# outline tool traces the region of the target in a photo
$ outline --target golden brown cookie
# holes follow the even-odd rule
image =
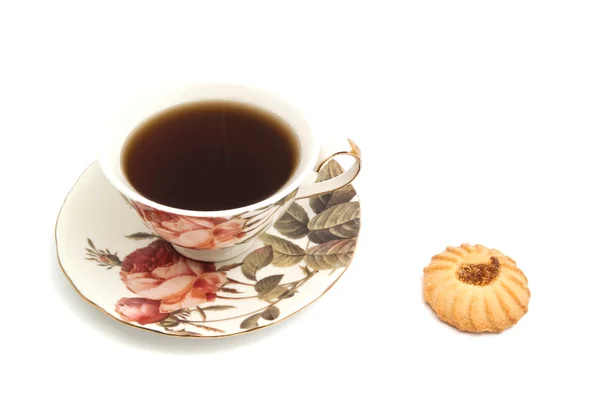
[[[478,245],[463,244],[459,247],[449,247],[443,252],[432,257],[431,263],[424,270],[424,297],[441,320],[463,331],[474,332],[500,332],[513,325],[527,312],[530,296],[527,279],[514,260],[497,250]]]

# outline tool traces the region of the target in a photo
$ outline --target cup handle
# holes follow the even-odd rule
[[[334,142],[321,146],[319,156],[315,168],[316,173],[324,166],[326,162],[335,157],[341,155],[346,155],[351,156],[356,160],[348,170],[333,178],[325,181],[313,183],[306,183],[301,185],[296,195],[296,199],[306,198],[315,196],[334,191],[352,182],[359,173],[361,166],[361,152],[357,145],[349,139]]]

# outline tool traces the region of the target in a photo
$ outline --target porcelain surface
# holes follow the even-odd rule
[[[201,262],[189,259],[176,252],[170,243],[158,237],[142,223],[129,203],[105,178],[95,162],[81,176],[67,197],[59,215],[56,227],[57,254],[64,273],[82,296],[110,316],[126,324],[168,335],[192,337],[220,337],[238,334],[265,327],[283,320],[312,303],[332,287],[349,266],[357,243],[360,226],[360,205],[354,188],[350,185],[329,193],[293,202],[270,229],[262,234],[245,253],[224,262]],[[322,182],[342,174],[343,170],[337,162],[331,160],[319,172],[316,181]],[[216,242],[220,233],[216,223],[210,233]]]

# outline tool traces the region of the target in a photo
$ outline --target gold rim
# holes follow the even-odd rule
[[[87,302],[106,315],[118,322],[137,329],[170,337],[202,339],[221,338],[236,336],[263,329],[284,321],[293,316],[314,303],[330,290],[344,274],[348,269],[354,258],[355,253],[354,251],[348,264],[337,278],[317,297],[299,309],[282,318],[265,325],[239,332],[212,336],[177,334],[155,330],[150,328],[142,327],[120,319],[116,317],[103,308],[86,297],[77,287],[65,270],[61,262],[59,253],[57,233],[58,223],[63,209],[71,193],[87,170],[98,162],[96,160],[87,167],[83,171],[65,197],[58,214],[55,225],[54,235],[57,260],[60,268],[62,272],[76,292]],[[360,229],[356,239],[357,244],[360,234]]]

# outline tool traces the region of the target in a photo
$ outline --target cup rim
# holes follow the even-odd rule
[[[182,209],[161,204],[145,197],[135,190],[128,181],[123,171],[120,161],[120,155],[126,139],[135,127],[130,128],[125,136],[121,134],[122,140],[118,140],[118,149],[111,145],[113,141],[108,141],[98,156],[98,161],[102,171],[111,184],[123,195],[130,200],[169,213],[192,217],[227,217],[262,208],[274,204],[299,188],[313,169],[317,161],[319,153],[319,146],[306,121],[298,110],[288,102],[278,96],[263,90],[238,84],[204,83],[195,85],[181,87],[177,88],[179,92],[193,90],[202,95],[195,99],[179,100],[157,108],[138,121],[137,126],[156,114],[167,108],[192,101],[215,100],[238,100],[228,96],[224,96],[218,92],[230,94],[243,94],[244,98],[239,100],[263,108],[279,117],[289,124],[293,131],[297,136],[302,148],[307,144],[311,147],[305,151],[301,150],[300,162],[291,179],[282,187],[270,196],[258,202],[248,205],[235,208],[210,211],[203,211]],[[278,109],[285,110],[285,116],[264,106],[264,102],[277,104]],[[118,160],[118,174],[110,161],[109,154],[119,153]],[[306,158],[306,162],[302,163],[302,158]],[[301,137],[308,137],[308,140]]]

